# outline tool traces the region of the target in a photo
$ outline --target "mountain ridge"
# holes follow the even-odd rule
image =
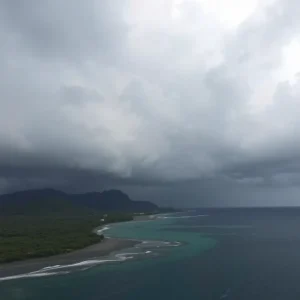
[[[56,213],[67,213],[74,214],[100,212],[153,212],[158,210],[159,208],[156,204],[146,201],[134,201],[125,193],[120,190],[115,189],[102,191],[103,192],[92,192],[76,194],[70,194],[62,191],[49,188],[41,189],[26,190],[0,195],[0,215],[22,215]]]

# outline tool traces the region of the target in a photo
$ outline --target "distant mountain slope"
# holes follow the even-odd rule
[[[25,216],[52,215],[56,214],[59,215],[78,215],[91,214],[96,213],[91,209],[87,208],[74,203],[69,199],[68,195],[60,191],[49,189],[45,189],[41,190],[30,190],[12,193],[13,194],[5,194],[0,196],[0,215],[27,215]]]
[[[136,201],[132,201],[124,192],[117,190],[110,190],[102,192],[98,192],[79,194],[69,194],[52,189],[43,189],[39,190],[30,190],[17,192],[9,194],[0,195],[0,215],[44,215],[51,214],[74,215],[91,214],[99,212],[150,212],[157,211],[159,208],[154,204],[150,202]]]
[[[146,212],[158,210],[158,206],[150,202],[138,201],[132,201],[128,195],[119,190],[110,190],[99,193],[99,192],[88,193],[82,194],[75,194],[71,196],[73,201],[78,204],[81,204],[94,209],[105,211],[115,211]]]

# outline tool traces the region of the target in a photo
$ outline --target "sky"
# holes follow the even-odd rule
[[[217,206],[300,205],[300,19],[298,15],[300,4],[297,0],[65,0],[0,0],[0,194],[23,189],[51,187],[71,192],[99,191],[111,188],[121,188],[134,199],[150,200],[163,205],[186,206]]]

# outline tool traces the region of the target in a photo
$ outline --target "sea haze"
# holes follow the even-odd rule
[[[114,256],[130,258],[118,262],[96,265],[89,268],[76,268],[66,275],[49,276],[45,277],[4,281],[0,283],[0,298],[9,300],[14,299],[28,299],[32,300],[43,299],[83,299],[87,300],[98,299],[120,300],[133,299],[236,299],[241,300],[300,299],[300,287],[298,283],[300,276],[300,208],[249,208],[247,209],[210,209],[160,216],[153,221],[130,222],[111,226],[106,232],[109,236],[130,238],[142,240],[134,248],[122,251]]]

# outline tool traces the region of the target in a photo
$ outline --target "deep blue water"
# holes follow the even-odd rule
[[[67,275],[12,280],[0,282],[0,299],[6,300],[15,299],[42,300],[79,299],[91,300],[102,299],[114,300],[141,299],[197,299],[209,300],[228,299],[245,300],[256,299],[260,300],[277,299],[300,299],[300,209],[276,209],[210,209],[172,215],[161,217],[154,221],[132,222],[112,225],[105,235],[138,239],[145,242],[132,249],[128,249],[107,258],[120,261],[99,264],[95,266],[83,263],[75,268],[53,269],[57,271],[73,271]]]

